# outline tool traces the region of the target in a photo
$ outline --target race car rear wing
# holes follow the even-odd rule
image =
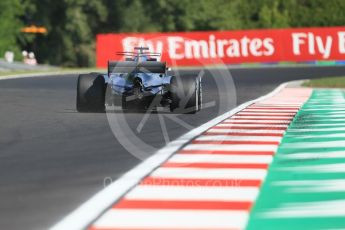
[[[123,61],[119,62],[115,61],[109,61],[108,64],[108,75],[112,73],[131,73],[135,72],[150,73],[162,73],[162,74],[166,72],[166,62],[160,62],[146,61],[138,63],[139,62],[131,61]]]
[[[149,52],[149,48],[147,47],[134,47],[135,52],[130,51],[126,51],[116,52],[117,55],[124,56],[127,58],[133,58],[138,57],[136,58],[143,57],[160,57],[161,55],[161,53]]]

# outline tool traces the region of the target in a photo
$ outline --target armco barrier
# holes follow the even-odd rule
[[[122,57],[116,56],[116,51],[132,51],[135,46],[149,46],[151,51],[162,53],[162,60],[166,61],[170,64],[182,66],[197,66],[203,64],[217,64],[222,63],[229,64],[280,62],[284,61],[293,62],[324,61],[340,61],[345,60],[345,27],[326,27],[324,28],[310,28],[255,30],[229,31],[188,32],[166,33],[154,33],[132,34],[128,33],[112,34],[101,34],[97,35],[97,67],[106,67],[108,60],[118,60]]]

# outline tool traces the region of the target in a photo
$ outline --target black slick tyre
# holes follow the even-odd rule
[[[79,75],[77,85],[77,92],[76,107],[78,112],[105,112],[105,96],[106,86],[105,81],[103,76],[97,73],[91,73],[89,74],[83,74]]]
[[[199,107],[201,104],[200,100],[201,94],[200,81],[198,77],[190,76],[180,77],[181,78],[173,77],[171,81],[171,99],[172,101],[170,105],[170,110],[173,112],[189,114],[193,114],[200,110]]]

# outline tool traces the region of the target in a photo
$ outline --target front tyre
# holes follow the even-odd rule
[[[78,112],[105,112],[105,96],[106,86],[104,78],[101,74],[95,73],[91,73],[89,74],[83,74],[79,75],[77,85],[77,92],[76,107]]]

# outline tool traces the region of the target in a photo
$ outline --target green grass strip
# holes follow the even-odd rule
[[[298,113],[285,134],[272,163],[255,205],[252,210],[247,228],[249,230],[258,230],[263,229],[267,230],[326,229],[345,229],[345,108],[344,92],[340,90],[319,89],[314,90],[311,97]]]

